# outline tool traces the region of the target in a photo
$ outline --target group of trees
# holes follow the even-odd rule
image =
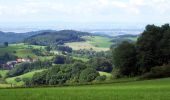
[[[108,72],[112,72],[113,67],[112,66],[112,61],[110,57],[110,59],[105,57],[95,57],[91,59],[87,62],[92,66],[94,67],[92,68],[94,68],[98,71]]]
[[[52,63],[49,61],[37,61],[30,63],[31,62],[27,62],[19,64],[18,64],[11,70],[7,73],[7,77],[13,77],[24,74],[25,73],[29,72],[33,70],[43,69],[48,68],[52,66]]]
[[[90,82],[94,81],[98,76],[99,78],[99,73],[94,69],[88,65],[84,63],[80,62],[76,62],[72,64],[70,64],[56,65],[50,68],[49,69],[39,73],[36,73],[30,81],[30,84],[33,85],[61,85],[66,84],[79,83]]]
[[[8,53],[4,53],[0,55],[0,69],[2,66],[2,64],[4,64],[9,61],[14,60],[17,58],[15,55]]]
[[[63,31],[48,32],[44,32],[40,34],[34,35],[26,39],[25,38],[25,43],[27,43],[35,45],[42,45],[46,46],[53,45],[62,45],[67,42],[83,41],[85,39],[80,38],[82,37],[80,36],[89,35],[89,33],[76,31],[70,30],[61,30]]]
[[[116,69],[118,69],[119,73],[120,74],[124,76],[128,76],[141,75],[149,72],[157,66],[161,66],[165,64],[168,64],[170,60],[170,28],[169,24],[165,24],[160,27],[153,25],[148,25],[144,31],[139,37],[136,43],[124,42],[123,42],[119,45],[113,50],[113,61]]]

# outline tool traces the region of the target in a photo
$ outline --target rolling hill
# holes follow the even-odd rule
[[[81,41],[85,40],[81,38],[81,36],[90,35],[89,33],[85,32],[76,31],[72,30],[60,30],[62,31],[50,32],[45,32],[35,35],[32,36],[24,40],[26,41],[23,42],[28,43],[34,45],[46,45],[44,46],[55,44],[63,44],[67,42],[74,42]]]

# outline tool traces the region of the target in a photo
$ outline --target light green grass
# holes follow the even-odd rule
[[[40,88],[33,88],[13,89],[1,89],[0,92],[0,100],[170,100],[170,78],[164,78],[166,79],[151,80],[145,81],[141,81],[125,83],[106,84],[102,85],[89,85],[85,86],[69,87]]]
[[[111,38],[99,36],[84,36],[83,38],[86,40],[88,40],[86,41],[96,47],[103,48],[110,48],[111,44],[112,46]]]
[[[111,73],[103,72],[99,71],[100,76],[106,75],[104,76],[106,76],[106,80],[108,80],[112,79],[112,74]]]
[[[65,45],[70,47],[74,49],[72,50],[78,50],[82,49],[91,50],[91,49],[95,51],[108,51],[109,50],[112,43],[110,38],[99,36],[83,36],[85,37],[81,37],[83,38],[87,41],[83,42],[78,42],[66,43]]]
[[[90,60],[88,58],[80,57],[73,57],[74,59],[84,61],[82,62],[86,62]]]
[[[4,76],[10,71],[8,70],[0,70],[0,74],[2,77],[6,77]]]
[[[45,46],[31,45],[26,44],[22,43],[18,43],[20,44],[11,44],[7,47],[0,47],[0,55],[4,54],[5,53],[10,53],[15,55],[20,58],[27,58],[29,55],[29,57],[38,59],[43,60],[49,60],[54,56],[46,56],[44,57],[35,55],[32,51],[31,48],[36,49],[42,49],[40,50],[45,51]],[[14,52],[15,50],[15,54]]]
[[[30,72],[27,73],[22,75],[10,78],[7,78],[6,81],[8,84],[15,84],[16,86],[20,86],[24,84],[24,82],[23,81],[17,82],[14,80],[17,78],[23,79],[24,78],[32,78],[33,75],[38,72],[42,72],[44,69],[40,70],[38,70]]]

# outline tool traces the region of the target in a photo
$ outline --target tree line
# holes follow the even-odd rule
[[[159,70],[166,71],[165,69],[170,70],[170,65],[168,65],[170,60],[170,28],[169,24],[164,24],[166,25],[162,25],[161,27],[153,25],[147,25],[143,33],[138,38],[136,43],[133,43],[125,41],[123,42],[114,49],[113,50],[113,63],[115,67],[115,73],[117,73],[117,77],[130,76],[135,76],[142,75],[146,77],[153,77],[170,76],[170,74],[166,75],[158,75],[157,73],[153,73],[153,71],[155,72],[159,72]],[[162,74],[167,74],[167,72],[163,73],[162,71]]]

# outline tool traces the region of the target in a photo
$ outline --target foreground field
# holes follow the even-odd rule
[[[170,78],[166,78],[164,79],[152,80],[144,81],[140,81],[123,83],[119,83],[100,85],[78,86],[76,87],[66,87],[46,88],[33,88],[13,89],[1,89],[0,92],[0,100],[170,100]]]

